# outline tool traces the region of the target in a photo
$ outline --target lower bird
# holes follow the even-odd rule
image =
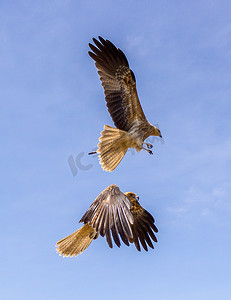
[[[66,257],[70,256],[71,257],[76,256],[84,251],[90,245],[92,241],[96,239],[101,235],[102,237],[106,236],[107,243],[111,249],[113,247],[112,240],[112,236],[116,245],[120,248],[121,244],[120,238],[128,246],[132,243],[134,243],[138,251],[141,251],[140,243],[145,250],[148,251],[148,246],[154,248],[152,241],[157,242],[155,234],[158,230],[154,223],[155,222],[153,216],[142,207],[138,202],[139,198],[135,193],[131,192],[124,193],[120,191],[119,187],[115,185],[111,185],[101,192],[83,216],[80,221],[84,223],[82,227],[70,235],[62,239],[56,243],[57,251],[60,256]]]
[[[97,151],[88,154],[98,153],[101,165],[104,171],[113,171],[118,165],[124,156],[128,148],[135,148],[139,153],[142,149],[151,154],[152,145],[144,142],[149,136],[157,136],[162,137],[159,129],[148,122],[141,106],[136,89],[136,82],[134,73],[130,68],[126,57],[123,52],[108,40],[104,40],[101,36],[98,40],[93,38],[95,45],[89,44],[90,49],[89,54],[94,61],[104,90],[107,106],[116,128],[106,125],[105,125],[100,137]],[[145,144],[147,148],[144,147]]]

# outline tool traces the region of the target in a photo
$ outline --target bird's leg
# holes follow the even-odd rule
[[[92,151],[94,152],[89,152],[88,155],[96,154],[98,152],[96,151]]]
[[[142,143],[146,145],[148,149],[154,148],[153,147],[153,145],[148,143]]]
[[[143,147],[142,149],[146,151],[151,155],[154,153],[150,150]]]

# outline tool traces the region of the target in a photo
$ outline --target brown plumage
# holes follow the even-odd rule
[[[140,243],[147,252],[149,247],[154,248],[152,241],[157,242],[156,236],[155,235],[158,231],[154,223],[154,219],[151,214],[146,211],[138,202],[139,197],[135,194],[131,192],[123,194],[117,185],[110,185],[95,199],[80,221],[85,224],[75,232],[56,243],[57,248],[56,251],[65,257],[70,256],[76,256],[84,251],[89,246],[93,239],[97,239],[99,235],[105,237],[110,248],[113,248],[112,239],[119,248],[121,244],[120,238],[128,247],[131,243],[134,243],[138,251],[141,251]]]
[[[114,123],[117,128],[105,125],[103,130],[99,139],[98,150],[88,154],[98,153],[102,168],[107,171],[113,171],[121,161],[128,148],[134,148],[139,152],[143,149],[152,154],[151,150],[152,146],[151,144],[144,143],[144,140],[150,136],[158,136],[162,137],[159,129],[148,122],[143,111],[137,94],[135,77],[133,72],[130,68],[127,60],[123,52],[117,48],[109,41],[99,37],[99,41],[94,38],[93,39],[96,46],[89,44],[92,51],[89,51],[89,55],[94,61],[104,90],[107,106]],[[144,148],[143,144],[146,144],[148,149]]]

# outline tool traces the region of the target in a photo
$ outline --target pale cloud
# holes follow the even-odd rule
[[[143,56],[147,55],[150,49],[149,45],[145,39],[141,36],[135,35],[130,35],[126,37],[126,46],[125,48],[129,51],[137,54],[137,56]]]
[[[201,48],[207,48],[216,49],[223,52],[224,50],[226,58],[231,55],[230,47],[231,35],[231,23],[227,23],[222,27],[218,29],[214,29],[214,30],[213,34],[208,34],[207,36],[203,36],[203,38],[196,46],[196,48],[200,49]]]
[[[188,206],[184,205],[186,206],[172,207],[167,207],[167,211],[171,213],[178,214],[182,214],[187,212],[188,210]]]
[[[166,207],[168,212],[174,215],[186,217],[187,216],[191,216],[195,214],[203,218],[208,218],[216,216],[218,219],[222,217],[219,212],[223,211],[230,212],[231,210],[230,193],[231,195],[231,182],[227,182],[215,185],[210,187],[198,186],[194,185],[190,186],[188,190],[184,192],[181,201],[181,205],[179,205],[179,202],[173,206]]]

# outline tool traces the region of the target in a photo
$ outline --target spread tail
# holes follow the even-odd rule
[[[112,172],[118,165],[124,156],[128,148],[127,143],[127,132],[107,125],[106,125],[105,124],[104,129],[101,133],[101,138],[100,136],[99,140],[97,153],[99,153],[100,164],[102,165],[103,170]]]
[[[81,253],[89,246],[92,241],[96,236],[95,228],[94,230],[90,225],[86,224],[85,223],[80,229],[68,236],[62,239],[56,243],[57,248],[56,250],[59,254],[61,256],[66,257],[70,256],[71,257],[76,256],[80,253]]]

